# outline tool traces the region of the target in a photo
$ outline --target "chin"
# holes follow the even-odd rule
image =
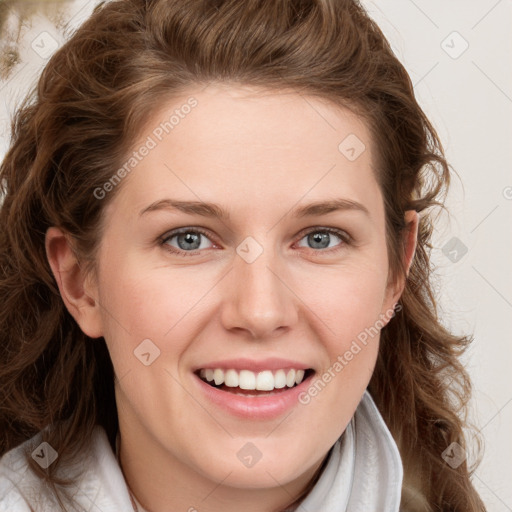
[[[199,469],[208,479],[218,482],[225,480],[224,484],[230,487],[242,489],[251,489],[255,490],[272,488],[286,485],[310,472],[313,477],[314,471],[322,458],[318,460],[305,460],[301,442],[288,441],[290,448],[284,451],[277,448],[272,449],[269,442],[265,447],[263,441],[254,443],[236,438],[236,450],[227,449],[217,456],[211,454],[208,459],[217,461],[214,465],[204,466],[205,458],[201,460],[203,467]],[[227,453],[234,454],[227,457]],[[257,448],[258,443],[262,449]],[[300,459],[297,455],[303,455]]]

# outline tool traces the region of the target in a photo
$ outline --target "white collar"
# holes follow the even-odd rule
[[[334,446],[327,464],[318,482],[301,504],[299,510],[314,512],[375,512],[379,511],[398,512],[400,504],[403,469],[400,455],[396,444],[370,394],[366,390],[353,417],[342,436]]]
[[[342,436],[334,445],[322,474],[313,488],[297,508],[302,512],[375,512],[380,511],[399,512],[403,471],[399,451],[370,394],[366,390],[353,417]],[[133,510],[128,489],[122,472],[103,427],[96,425],[90,452],[82,459],[81,468],[86,467],[78,480],[78,489],[73,498],[87,510],[95,507],[103,512],[125,512]],[[8,509],[14,512],[30,510],[19,502],[32,495],[47,504],[45,510],[51,510],[56,504],[45,485],[29,470],[24,460],[23,450],[27,448],[32,452],[41,442],[40,433],[4,455],[0,462],[0,510],[4,504],[14,504]],[[65,477],[73,477],[71,468],[66,468]]]

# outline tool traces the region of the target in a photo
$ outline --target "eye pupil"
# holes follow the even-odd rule
[[[312,244],[314,248],[325,248],[329,246],[329,242],[330,234],[328,233],[322,233],[316,232],[314,233],[309,235],[309,240]]]
[[[182,234],[178,235],[177,240],[179,247],[184,250],[189,249],[195,249],[199,248],[200,244],[200,234],[195,234],[191,232],[189,232]],[[184,248],[180,242],[185,241],[185,244],[196,244],[192,247],[189,245],[185,245]]]

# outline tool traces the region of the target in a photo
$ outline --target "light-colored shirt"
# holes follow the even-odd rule
[[[316,484],[301,503],[299,510],[306,512],[399,512],[403,471],[399,451],[382,417],[369,393],[365,391],[353,417],[347,427],[330,452],[328,461]],[[117,459],[102,426],[96,426],[90,449],[82,459],[80,468],[83,472],[77,482],[74,498],[78,506],[89,512],[132,512],[133,507],[125,480]],[[36,512],[59,512],[60,508],[46,486],[29,468],[24,458],[23,449],[28,448],[31,454],[41,443],[40,433],[6,453],[0,460],[0,512],[30,512],[29,502]],[[73,469],[68,469],[66,476],[73,474]],[[140,512],[145,510],[138,503]]]

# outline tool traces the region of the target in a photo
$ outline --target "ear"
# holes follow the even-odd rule
[[[65,234],[62,230],[56,227],[49,227],[46,233],[45,241],[46,255],[59,289],[63,301],[67,309],[76,321],[84,333],[91,338],[98,338],[103,336],[99,302],[93,297],[97,297],[97,289],[95,284],[91,285],[90,289],[86,289],[88,281],[73,250],[69,235]]]
[[[404,263],[406,270],[406,276],[408,276],[416,249],[419,224],[419,215],[417,211],[413,210],[409,210],[405,212],[405,218],[406,228],[404,240]],[[406,282],[404,280],[400,293],[402,292]]]
[[[398,282],[394,283],[389,283],[384,303],[387,310],[392,309],[399,299],[403,292],[416,249],[419,223],[419,214],[414,210],[409,210],[405,212],[405,220],[406,226],[403,239],[404,247],[403,255],[404,259],[404,265],[407,275],[398,277]]]

